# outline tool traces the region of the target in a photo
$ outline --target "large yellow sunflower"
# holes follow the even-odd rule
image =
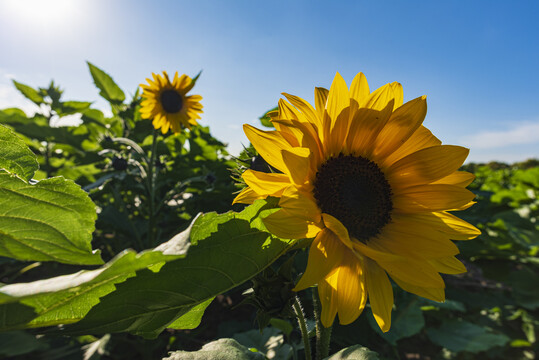
[[[167,73],[163,70],[163,76],[152,73],[153,80],[146,79],[149,85],[141,84],[143,91],[140,111],[143,118],[148,119],[153,119],[153,124],[156,129],[160,129],[164,135],[170,128],[175,133],[181,132],[182,127],[190,128],[192,125],[196,125],[203,107],[200,101],[203,98],[199,95],[185,95],[193,88],[194,82],[190,77],[185,74],[179,77],[177,71],[171,83]]]
[[[365,77],[361,72],[355,77],[349,89],[341,76],[337,73],[329,91],[322,88],[315,88],[315,108],[299,97],[283,93],[289,102],[280,99],[278,111],[270,114],[276,131],[264,131],[244,124],[245,134],[263,158],[282,173],[267,173],[248,170],[242,175],[247,187],[236,197],[235,202],[248,203],[270,196],[279,198],[279,210],[263,219],[269,231],[283,238],[314,238],[310,248],[307,268],[295,288],[296,292],[317,283],[322,306],[321,320],[325,327],[331,326],[337,313],[341,324],[350,324],[362,313],[368,297],[376,321],[384,332],[390,329],[393,293],[388,274],[394,282],[406,291],[437,301],[445,301],[444,282],[439,273],[454,274],[466,272],[464,265],[453,256],[460,252],[451,240],[469,240],[481,233],[478,229],[449,213],[467,208],[473,204],[474,194],[464,188],[475,178],[471,173],[457,171],[467,156],[468,149],[458,146],[444,145],[422,124],[427,110],[425,95],[403,104],[402,86],[394,81],[371,93]]]

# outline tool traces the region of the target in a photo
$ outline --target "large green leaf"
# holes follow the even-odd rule
[[[167,263],[157,272],[146,270],[137,272],[137,276],[117,285],[117,290],[102,298],[100,303],[91,310],[83,320],[65,328],[69,333],[103,333],[127,331],[147,337],[155,337],[166,327],[193,307],[245,282],[263,270],[292,246],[293,241],[274,238],[267,232],[258,216],[262,212],[271,212],[275,204],[260,200],[240,213],[227,213],[220,215],[213,213],[206,214],[195,222],[191,234],[191,246],[187,257]]]
[[[167,261],[172,261],[185,256],[189,243],[189,235],[191,228],[189,228],[153,250],[142,252],[138,254],[132,250],[126,250],[101,268],[33,282],[8,285],[0,288],[0,330],[48,326],[76,322],[83,318],[93,306],[99,302],[99,298],[115,290],[115,284],[124,281],[128,278],[134,276],[137,270],[151,268],[155,271]]]
[[[178,253],[185,250],[185,234],[176,238],[152,251],[137,255],[131,251],[127,251],[100,269],[26,284],[14,284],[0,288],[0,311],[0,319],[5,319],[0,329],[46,326],[79,322],[65,327],[68,333],[103,333],[127,331],[149,337],[156,336],[166,327],[170,325],[176,328],[197,326],[197,318],[213,297],[246,281],[267,267],[291,246],[292,241],[272,238],[256,215],[262,212],[272,212],[275,204],[260,200],[240,213],[228,213],[220,215],[209,213],[196,220],[190,234],[191,245],[187,257],[178,259]],[[186,316],[191,310],[198,313]]]
[[[329,357],[328,357],[323,360],[377,360],[380,358],[376,352],[372,351],[367,348],[360,345],[355,345],[350,347],[343,349]]]
[[[6,127],[0,124],[0,147],[2,150],[0,153],[0,167],[13,174],[17,175],[26,181],[30,180],[38,169],[38,163],[34,154],[16,134]]]
[[[97,67],[89,62],[87,62],[92,77],[96,86],[101,90],[100,93],[101,96],[110,102],[114,104],[118,104],[122,103],[125,99],[125,94],[109,75],[102,70]]]
[[[506,335],[494,333],[484,327],[479,326],[469,322],[455,319],[450,319],[443,322],[439,328],[431,328],[427,329],[427,334],[431,341],[448,349],[455,352],[467,351],[475,353],[488,350],[496,346],[503,346],[510,340]]]
[[[178,351],[171,353],[169,357],[162,359],[165,360],[263,360],[267,358],[264,355],[258,352],[253,352],[233,339],[224,338],[209,343],[203,346],[201,350],[191,352],[185,351]]]
[[[72,264],[103,264],[98,251],[92,251],[91,245],[92,235],[96,218],[95,206],[86,193],[77,185],[73,182],[60,177],[47,179],[31,185],[0,170],[0,256],[9,257],[20,260],[45,261],[54,261]]]
[[[33,102],[38,105],[42,104],[44,101],[43,97],[40,95],[38,91],[27,85],[25,85],[14,80],[13,81],[13,82],[16,88],[27,98]]]

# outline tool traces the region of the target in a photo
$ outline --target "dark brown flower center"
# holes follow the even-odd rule
[[[393,208],[391,188],[380,168],[373,162],[365,158],[341,154],[327,160],[318,170],[314,182],[314,196],[321,211],[336,217],[346,228],[351,236],[363,242],[379,234],[381,230],[391,219],[391,212]]]
[[[175,90],[170,89],[162,92],[160,96],[160,101],[163,108],[167,113],[175,113],[179,112],[182,108],[183,104],[183,100],[181,95]]]

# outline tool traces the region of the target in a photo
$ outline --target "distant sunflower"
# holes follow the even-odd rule
[[[269,173],[247,170],[242,176],[248,186],[236,197],[235,202],[248,203],[270,196],[280,198],[278,211],[263,219],[268,230],[282,238],[314,238],[310,247],[307,268],[295,288],[296,292],[317,283],[322,306],[321,320],[325,327],[331,326],[337,313],[341,324],[350,324],[362,313],[368,297],[376,321],[384,332],[390,329],[393,293],[388,274],[403,290],[437,301],[445,301],[444,282],[439,273],[454,274],[466,272],[464,265],[454,257],[459,251],[451,240],[468,240],[476,237],[481,231],[448,212],[465,209],[473,204],[474,194],[464,188],[475,178],[472,174],[458,170],[468,154],[468,149],[458,146],[444,145],[422,124],[427,110],[425,95],[403,104],[402,86],[395,82],[384,86],[371,93],[364,74],[360,73],[355,77],[349,89],[341,76],[337,73],[330,89],[315,88],[315,108],[303,99],[284,93],[289,102],[280,99],[278,111],[270,114],[276,131],[264,131],[244,124],[245,134],[263,158],[282,173]]]
[[[194,81],[185,74],[179,77],[177,71],[171,83],[167,73],[163,70],[163,76],[152,73],[153,80],[146,79],[149,85],[141,84],[143,91],[140,111],[143,118],[148,119],[153,119],[153,124],[156,129],[160,129],[164,135],[170,128],[175,133],[181,132],[182,126],[190,129],[191,125],[196,125],[203,107],[200,101],[203,98],[199,95],[185,96],[194,87]]]

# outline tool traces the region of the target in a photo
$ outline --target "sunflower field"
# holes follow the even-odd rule
[[[260,118],[260,127],[243,126],[251,143],[236,157],[210,131],[211,119],[203,119],[203,97],[196,94],[197,76],[154,74],[129,98],[108,73],[88,62],[89,72],[99,94],[111,107],[100,111],[90,102],[64,99],[62,89],[53,82],[42,88],[13,81],[15,88],[40,109],[32,116],[17,108],[0,109],[0,359],[295,359],[534,359],[539,352],[539,159],[515,164],[465,164],[468,149],[444,144],[422,125],[426,114],[426,97],[404,101],[400,84],[394,82],[371,92],[363,74],[358,74],[349,88],[338,73],[330,89],[315,88],[315,106],[289,93]]]

